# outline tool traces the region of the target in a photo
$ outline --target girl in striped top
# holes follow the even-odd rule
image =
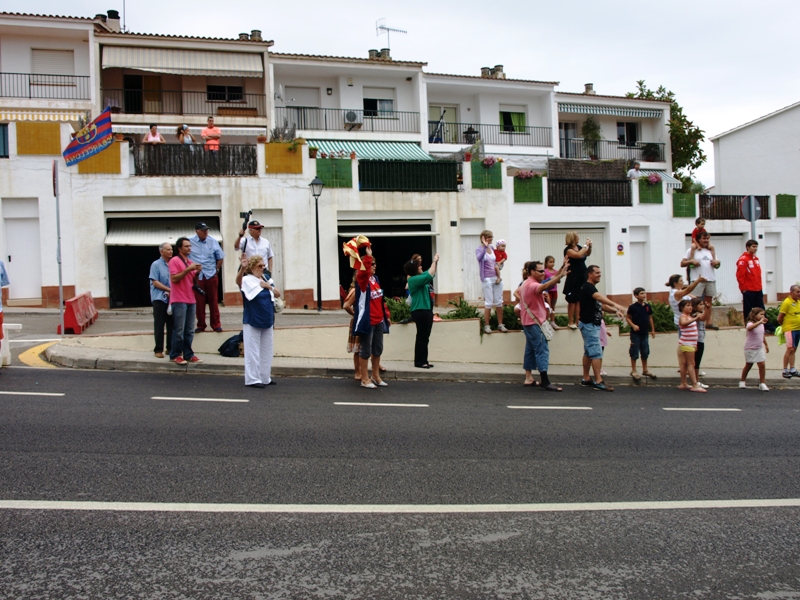
[[[697,320],[701,317],[701,313],[693,312],[695,307],[690,299],[684,298],[678,305],[680,317],[679,322],[680,330],[679,334],[678,357],[681,381],[679,388],[694,392],[705,393],[706,389],[699,385],[694,365],[698,338],[698,329]],[[692,385],[687,385],[687,372]]]

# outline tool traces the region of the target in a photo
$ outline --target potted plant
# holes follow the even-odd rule
[[[260,143],[266,143],[267,141],[267,136],[263,134],[257,136],[257,142]]]
[[[471,162],[472,158],[472,152],[469,151],[464,153],[464,162]]]
[[[584,150],[592,160],[598,160],[598,142],[602,140],[602,134],[600,124],[595,121],[593,116],[589,116],[582,125],[581,129],[581,133],[583,140],[583,146]]]
[[[351,151],[350,154],[350,158],[351,160],[355,160],[356,158],[356,153],[355,151]]]
[[[309,152],[309,157],[313,159],[316,159],[317,155],[319,149],[317,147],[313,146],[309,146],[308,148]]]
[[[658,144],[650,142],[651,143],[645,143],[642,148],[642,152],[643,160],[650,162],[654,162],[659,161],[661,152]]]

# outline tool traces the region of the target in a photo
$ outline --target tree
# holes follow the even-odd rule
[[[683,109],[676,101],[674,93],[661,86],[654,91],[647,87],[644,80],[638,80],[636,92],[628,92],[625,97],[664,101],[671,103],[669,124],[672,153],[672,166],[674,175],[684,183],[683,192],[690,193],[693,172],[708,160],[700,145],[705,140],[704,131],[698,127],[684,114]]]

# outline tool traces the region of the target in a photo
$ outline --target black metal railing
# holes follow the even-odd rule
[[[51,75],[43,74],[9,73],[0,73],[0,97],[39,99],[89,100],[91,91],[90,76]]]
[[[464,145],[472,145],[482,141],[486,145],[536,146],[551,147],[551,128],[547,127],[512,126],[480,124],[452,123],[433,121],[428,121],[428,137],[430,143],[444,143]]]
[[[360,131],[379,132],[420,133],[419,112],[395,111],[381,111],[357,109],[332,109],[292,106],[292,107],[276,107],[276,122],[278,126],[294,126],[298,130],[331,131]]]
[[[548,206],[577,206],[581,207],[596,206],[616,207],[621,206],[632,206],[632,196],[630,182],[623,180],[561,180],[548,178]]]
[[[255,176],[257,172],[257,148],[253,145],[220,145],[217,151],[206,150],[203,145],[168,144],[150,145],[134,145],[132,149],[134,157],[135,175],[140,176]]]
[[[112,113],[136,114],[205,115],[248,117],[266,117],[266,94],[223,94],[212,92],[145,90],[113,89],[102,88],[101,95],[104,107],[111,107]]]
[[[665,143],[645,142],[625,143],[609,140],[586,141],[581,138],[560,138],[560,158],[596,158],[602,160],[618,159],[637,160],[648,162],[665,162]]]
[[[455,162],[437,161],[382,161],[360,160],[358,166],[360,191],[390,191],[413,192],[458,192],[458,172],[459,164]]]
[[[709,220],[743,219],[741,208],[742,201],[745,196],[739,195],[700,195],[699,199],[700,217]],[[755,196],[756,201],[758,202],[761,208],[761,213],[760,220],[770,219],[769,204],[769,196]]]

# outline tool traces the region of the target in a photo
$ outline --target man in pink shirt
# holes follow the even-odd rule
[[[214,125],[214,117],[209,115],[207,122],[208,126],[201,131],[201,137],[203,140],[205,149],[215,151],[219,150],[221,136],[223,135],[220,129]]]
[[[173,336],[170,352],[170,360],[179,365],[203,362],[193,353],[192,346],[194,334],[196,311],[196,301],[194,291],[196,274],[203,268],[201,264],[192,262],[189,258],[192,247],[188,238],[180,237],[176,243],[177,255],[170,260],[169,267],[171,285],[169,302],[172,308],[173,322]]]
[[[547,373],[549,365],[549,346],[539,324],[547,321],[547,309],[544,302],[543,293],[558,284],[562,277],[566,275],[569,259],[565,257],[563,265],[556,275],[543,284],[545,273],[543,263],[538,261],[530,261],[524,266],[528,276],[521,287],[520,316],[526,338],[526,343],[523,367],[526,374],[525,385],[535,387],[539,385],[547,391],[561,392],[562,388],[551,383]],[[541,378],[541,384],[535,381],[532,374],[532,370],[539,370]]]

